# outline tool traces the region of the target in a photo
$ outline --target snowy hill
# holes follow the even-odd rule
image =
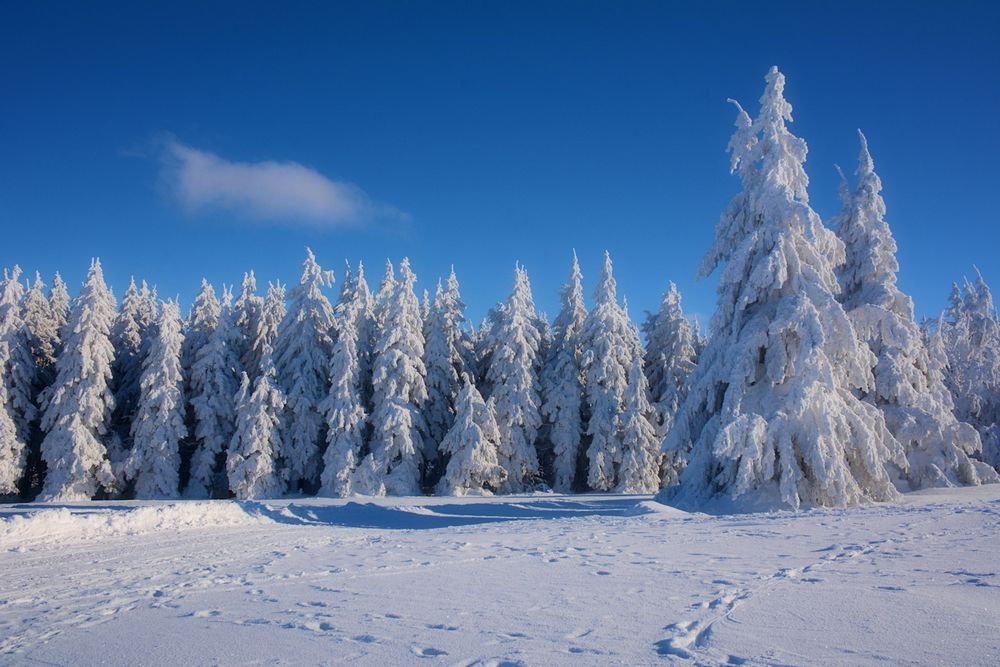
[[[725,516],[690,514],[652,502],[648,496],[548,495],[483,498],[300,499],[269,502],[25,504],[0,508],[0,663],[105,664],[439,664],[443,665],[660,664],[996,664],[1000,650],[1000,567],[1000,487],[994,486],[909,493],[899,505]]]

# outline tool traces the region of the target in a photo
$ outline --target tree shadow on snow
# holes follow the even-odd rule
[[[528,520],[561,519],[586,516],[623,516],[636,506],[636,498],[626,498],[554,500],[504,503],[479,502],[398,506],[386,506],[374,503],[349,502],[341,506],[293,504],[283,507],[275,507],[259,502],[246,502],[240,503],[248,512],[262,515],[280,523],[300,525],[325,525],[355,528],[371,528],[397,530],[411,530],[432,529],[497,522]]]

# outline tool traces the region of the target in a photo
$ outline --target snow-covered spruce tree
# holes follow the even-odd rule
[[[39,395],[54,379],[57,354],[60,344],[59,323],[45,294],[45,284],[37,272],[32,285],[26,293],[22,305],[22,318],[29,349],[35,366],[33,398],[37,401]]]
[[[495,407],[497,424],[500,432],[499,461],[507,475],[499,490],[504,493],[517,493],[525,491],[539,481],[540,473],[535,442],[541,423],[538,371],[540,363],[538,358],[539,334],[531,289],[527,273],[522,267],[516,266],[512,294],[498,311],[499,319],[489,335],[492,339],[487,381]]]
[[[35,398],[36,370],[24,321],[22,317],[22,304],[25,294],[25,286],[20,283],[21,269],[16,265],[12,271],[5,270],[0,287],[0,339],[7,343],[0,357],[0,373],[6,386],[6,406],[15,422],[20,443],[26,443],[30,435],[37,413]]]
[[[362,399],[361,353],[359,342],[367,298],[357,286],[357,278],[364,279],[360,268],[356,275],[346,271],[339,300],[335,308],[335,327],[336,337],[330,358],[329,373],[331,384],[328,395],[319,407],[327,426],[327,448],[323,456],[324,463],[321,482],[320,495],[347,497],[354,492],[353,478],[359,462],[366,453],[367,414]]]
[[[48,395],[41,425],[46,434],[41,446],[42,456],[48,468],[41,499],[50,500],[87,500],[93,498],[101,489],[112,490],[116,484],[107,456],[105,441],[108,437],[113,398],[109,385],[114,351],[110,339],[110,331],[115,315],[115,300],[104,281],[100,262],[94,259],[81,291],[75,300],[68,323],[64,330],[63,350],[56,363],[56,378]]]
[[[108,454],[113,466],[120,467],[132,446],[132,425],[141,390],[140,385],[144,359],[149,347],[154,320],[148,321],[148,287],[140,291],[133,278],[124,294],[112,327],[110,337],[114,351],[111,386],[115,405],[111,419],[111,437],[108,442]]]
[[[44,393],[51,385],[55,377],[55,366],[60,345],[59,325],[45,294],[45,285],[37,271],[35,277],[22,302],[23,335],[33,362],[31,400],[34,406],[41,406],[44,401]],[[30,423],[25,443],[26,449],[25,474],[21,482],[21,494],[26,497],[34,497],[40,489],[43,476],[40,447],[42,436],[40,425],[41,411],[36,409]]]
[[[1000,471],[1000,321],[994,306],[990,289],[980,273],[975,284],[965,280],[964,289],[953,286],[950,308],[940,320],[936,331],[941,337],[940,343],[947,356],[947,365],[944,371],[945,381],[953,397],[956,415],[961,421],[971,424],[980,434],[984,460]]]
[[[19,283],[20,267],[16,267],[10,272],[5,269],[0,289],[0,402],[0,475],[0,496],[18,493],[18,482],[25,473],[27,428],[24,412],[25,404],[30,398],[28,394],[30,385],[25,385],[23,375],[26,370],[23,366],[24,350],[23,322],[20,313],[23,286]]]
[[[244,273],[241,285],[241,292],[234,305],[234,322],[242,342],[239,352],[241,366],[247,374],[251,382],[251,387],[259,372],[260,359],[258,355],[260,351],[260,346],[255,347],[254,344],[257,339],[260,322],[264,306],[264,299],[256,293],[256,280],[253,270],[248,273]]]
[[[196,351],[189,378],[190,404],[194,417],[194,437],[195,447],[186,494],[195,498],[225,497],[228,485],[219,483],[220,474],[225,472],[225,451],[234,434],[236,412],[235,397],[239,387],[240,360],[238,354],[240,347],[240,336],[236,325],[231,293],[224,289],[217,326],[212,331],[204,345]]]
[[[143,361],[143,370],[140,382],[141,391],[131,432],[133,445],[122,468],[122,482],[134,484],[135,497],[140,499],[177,498],[179,490],[180,442],[187,436],[181,363],[182,335],[182,322],[177,302],[168,301],[161,306],[159,319],[146,356]]]
[[[358,361],[362,404],[368,415],[372,407],[372,370],[378,325],[376,319],[376,303],[365,277],[363,262],[359,262],[356,271],[351,274],[350,285],[350,295],[341,293],[338,303],[345,303],[356,299],[359,313],[358,322],[357,360]]]
[[[62,330],[68,322],[70,311],[70,298],[68,289],[60,274],[57,271],[53,279],[53,283],[49,293],[49,302],[56,325],[57,329],[60,333],[60,340],[62,340]],[[58,349],[56,356],[58,356]]]
[[[241,385],[236,400],[236,416],[235,431],[228,451],[227,468],[230,490],[239,499],[277,498],[283,494],[286,484],[277,467],[276,454],[281,449],[279,427],[279,419],[284,407],[284,398],[276,384],[275,371],[270,348],[266,343],[262,350],[260,373],[252,389],[246,372],[242,374]]]
[[[464,383],[456,399],[456,413],[454,423],[441,443],[441,452],[448,457],[447,467],[437,486],[439,495],[454,495],[458,496],[491,494],[499,489],[506,478],[507,472],[498,462],[500,434],[495,415],[494,401],[485,402],[467,375],[463,374]]]
[[[422,410],[427,398],[423,358],[424,344],[419,302],[414,292],[415,277],[405,257],[400,266],[400,274],[391,294],[385,297],[383,312],[384,317],[375,351],[373,374],[373,410],[371,419],[373,430],[369,456],[356,473],[354,483],[356,491],[367,494],[415,495],[421,492],[422,453],[427,429]]]
[[[589,416],[586,432],[590,439],[586,452],[588,463],[588,486],[593,490],[609,491],[619,486],[619,474],[624,454],[620,424],[629,372],[636,355],[642,355],[637,332],[629,320],[626,309],[617,303],[616,287],[610,255],[605,253],[602,275],[595,291],[595,304],[584,323],[582,334],[583,355],[581,364],[585,379],[585,399]]]
[[[874,360],[870,351],[857,338],[850,321],[834,294],[840,291],[833,268],[844,261],[844,246],[809,206],[805,170],[806,144],[787,130],[792,108],[783,96],[785,79],[775,67],[769,72],[759,114],[754,122],[740,107],[735,134],[730,142],[733,170],[740,174],[744,190],[734,198],[717,227],[715,243],[703,261],[702,276],[725,264],[719,279],[717,311],[712,320],[712,335],[689,382],[689,393],[682,404],[666,442],[667,451],[691,452],[679,487],[664,492],[683,504],[699,504],[717,497],[744,506],[842,506],[897,496],[886,465],[891,461],[906,468],[904,451],[887,430],[881,411],[857,398],[853,391],[871,389]]]
[[[564,493],[573,491],[583,433],[583,388],[580,364],[582,353],[582,332],[587,313],[583,295],[582,274],[574,251],[570,277],[560,291],[561,309],[553,324],[553,341],[541,373],[542,401],[541,412],[549,427],[548,438],[552,445],[552,471],[553,487],[556,491]]]
[[[681,305],[681,296],[674,283],[670,282],[669,287],[662,299],[658,314],[649,315],[643,327],[647,342],[644,363],[644,367],[655,412],[654,423],[661,442],[671,430],[674,417],[686,393],[687,379],[697,364],[696,339],[690,323],[683,313]],[[675,452],[664,455],[660,469],[662,487],[668,487],[676,484],[685,462]]]
[[[332,344],[331,333],[334,323],[334,311],[322,289],[333,284],[333,273],[322,269],[308,247],[299,283],[291,291],[288,311],[281,323],[275,343],[275,360],[278,384],[287,400],[281,424],[283,448],[279,455],[289,483],[289,491],[316,492],[320,481],[320,443],[323,438],[324,420],[318,404],[327,397],[329,390],[328,376]]]
[[[914,317],[912,300],[897,288],[896,242],[885,219],[885,204],[881,194],[881,182],[875,170],[865,137],[859,132],[861,144],[856,189],[849,193],[845,182],[843,189],[844,208],[834,227],[845,244],[847,261],[837,270],[842,290],[840,299],[859,337],[877,358],[872,391],[862,394],[864,399],[882,410],[889,430],[906,450],[909,467],[899,485],[904,490],[960,484],[971,485],[986,481],[1000,481],[992,468],[969,457],[980,452],[981,444],[974,428],[955,419],[952,398],[941,377],[935,373],[921,332]]]
[[[244,366],[245,370],[251,378],[251,384],[255,385],[255,374],[259,375],[265,349],[271,351],[273,364],[274,348],[280,324],[286,315],[286,291],[284,286],[279,282],[274,284],[270,283],[257,317],[254,331],[245,342],[247,353],[244,360],[245,365],[249,359],[250,367]],[[254,375],[250,373],[253,369],[257,369]]]
[[[634,355],[623,400],[623,411],[619,419],[621,432],[622,456],[617,491],[623,493],[654,493],[660,486],[660,445],[662,440],[653,424],[654,410],[649,401],[647,380],[643,371],[643,363],[640,355]]]
[[[218,324],[221,311],[221,307],[214,288],[206,279],[202,277],[202,282],[184,326],[184,339],[181,352],[182,367],[187,378],[193,365],[196,354],[206,344],[209,337]]]
[[[449,430],[455,419],[455,404],[460,388],[460,378],[467,370],[465,366],[468,356],[466,341],[462,329],[465,305],[461,300],[457,278],[453,269],[444,287],[439,282],[425,327],[426,335],[425,355],[426,379],[428,398],[425,409],[428,432],[425,454],[429,468],[428,486],[433,486],[444,469],[434,466],[438,459],[438,447]]]

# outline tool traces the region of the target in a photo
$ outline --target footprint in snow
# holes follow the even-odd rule
[[[421,647],[413,646],[411,648],[411,652],[418,657],[429,658],[444,656],[448,655],[447,651],[431,647]]]

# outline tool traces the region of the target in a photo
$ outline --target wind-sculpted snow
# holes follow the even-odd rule
[[[13,505],[0,509],[0,664],[225,665],[231,664],[650,665],[885,665],[993,665],[1000,648],[1000,566],[1000,485],[907,493],[899,504],[717,516],[687,513],[640,496],[538,494],[501,497],[368,497],[161,504],[128,502],[69,505]]]
[[[245,506],[235,502],[222,501],[218,502],[197,502],[144,506],[116,504],[93,504],[29,510],[27,505],[18,505],[4,517],[0,517],[0,548],[15,551],[40,544],[64,545],[68,543],[84,541],[99,541],[105,538],[129,535],[142,535],[163,531],[175,531],[194,528],[203,529],[214,527],[256,525],[273,521],[251,504]]]

